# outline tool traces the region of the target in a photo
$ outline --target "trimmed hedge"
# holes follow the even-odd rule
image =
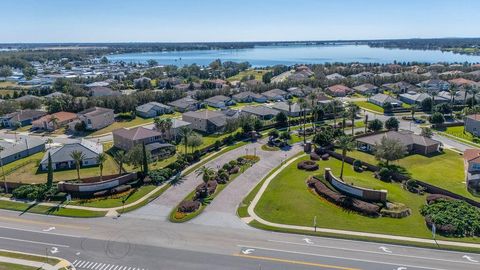
[[[190,200],[186,201],[182,201],[179,206],[178,209],[179,212],[184,213],[190,213],[194,212],[200,208],[201,204],[199,201],[195,200]]]
[[[302,161],[297,164],[297,168],[303,170],[310,171],[314,171],[319,169],[319,165],[314,161],[310,160],[305,160],[303,161]]]

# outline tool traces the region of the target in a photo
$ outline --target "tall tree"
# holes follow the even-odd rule
[[[146,149],[145,144],[144,142],[142,145],[142,163],[144,176],[148,175],[149,168],[148,165],[148,158]]]
[[[300,99],[300,106],[302,110],[303,118],[303,141],[305,145],[306,143],[306,113],[307,115],[306,110],[308,106],[308,105],[305,99]]]
[[[193,132],[192,129],[186,126],[182,126],[184,127],[180,127],[179,132],[179,134],[182,138],[182,143],[184,144],[185,150],[184,154],[187,154],[188,140],[188,138],[192,133]]]
[[[336,143],[338,148],[339,147],[342,151],[342,162],[341,169],[340,178],[343,179],[344,165],[347,152],[353,151],[353,150],[355,146],[353,140],[354,139],[350,136],[348,136],[344,135],[346,136],[341,136],[337,139]]]
[[[102,181],[103,175],[104,164],[107,160],[107,155],[104,153],[99,153],[97,157],[97,163],[99,164],[100,174],[100,181]]]
[[[383,137],[380,143],[375,144],[375,156],[377,160],[384,161],[387,166],[389,165],[389,162],[397,160],[402,158],[406,155],[407,151],[406,147],[398,140],[385,137]]]
[[[73,160],[75,164],[77,172],[77,180],[81,180],[80,175],[80,170],[82,162],[85,157],[85,154],[81,151],[75,150],[71,152],[70,156]]]
[[[47,178],[47,187],[50,188],[52,187],[53,183],[53,168],[51,156],[50,150],[48,153],[48,160],[47,171],[48,169]]]
[[[128,161],[128,159],[125,151],[121,150],[115,152],[114,156],[113,156],[119,167],[119,175],[121,175],[123,170],[123,164],[127,163]]]

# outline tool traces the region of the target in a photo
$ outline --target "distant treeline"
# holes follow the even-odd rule
[[[452,51],[456,53],[469,54],[479,54],[480,42],[480,38],[437,38],[435,39],[410,39],[388,40],[376,40],[368,41],[367,44],[372,47],[394,48],[407,49],[429,50],[433,50]]]

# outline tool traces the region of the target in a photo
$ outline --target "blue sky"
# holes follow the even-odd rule
[[[2,12],[0,19],[0,42],[140,42],[229,41],[361,39],[396,38],[460,37],[480,37],[480,1],[472,0],[287,0],[41,0],[0,0]]]

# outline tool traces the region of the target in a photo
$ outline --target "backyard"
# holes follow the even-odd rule
[[[480,197],[476,197],[467,191],[465,181],[463,159],[461,155],[451,150],[445,149],[443,153],[431,156],[425,156],[416,154],[407,156],[400,160],[393,163],[406,169],[410,174],[412,178],[417,179],[450,191],[474,200],[480,201]],[[376,165],[378,162],[372,154],[358,151],[348,152],[348,156]]]
[[[360,107],[364,109],[365,109],[376,112],[383,114],[384,113],[384,109],[383,108],[379,106],[374,104],[367,101],[355,101],[354,103]]]
[[[264,219],[271,222],[294,225],[311,226],[316,216],[318,227],[358,231],[427,238],[431,238],[431,233],[426,226],[424,219],[419,212],[420,207],[425,204],[425,195],[421,196],[405,191],[400,184],[383,182],[374,178],[372,172],[355,173],[351,165],[346,164],[344,172],[344,178],[346,182],[359,186],[376,189],[383,189],[388,191],[388,200],[392,202],[403,203],[412,210],[412,214],[405,218],[398,219],[385,217],[375,218],[366,217],[351,211],[347,211],[327,201],[309,190],[305,182],[310,175],[321,175],[326,167],[331,168],[335,176],[340,174],[341,161],[332,158],[327,161],[319,161],[320,169],[314,172],[308,172],[296,169],[297,163],[303,160],[309,159],[309,157],[303,157],[290,165],[273,179],[255,208],[255,212]],[[473,238],[464,238],[456,240],[471,242],[479,241]],[[437,239],[448,239],[440,236]]]

